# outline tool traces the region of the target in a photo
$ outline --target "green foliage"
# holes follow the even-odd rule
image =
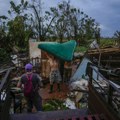
[[[114,46],[115,44],[115,43],[114,39],[108,38],[103,38],[101,39],[100,40],[100,47],[101,47]]]
[[[7,17],[3,15],[4,16],[0,16],[0,19],[5,19],[6,21]]]
[[[10,10],[9,8],[8,12],[10,16],[7,17],[3,15],[4,16],[0,16],[1,23],[0,24],[1,24],[0,29],[0,40],[1,44],[0,47],[5,49],[3,50],[8,52],[5,53],[9,53],[15,49],[12,48],[16,47],[20,49],[21,51],[21,49],[28,50],[28,41],[31,36],[33,36],[33,32],[30,26],[31,26],[30,20],[29,19],[29,15],[25,13],[25,9],[26,10],[28,6],[28,2],[24,0],[21,0],[21,3],[17,4],[16,5],[14,1],[10,1]],[[15,17],[11,18],[12,14]],[[4,26],[4,30],[3,28]],[[4,24],[5,23],[7,24]]]
[[[28,50],[28,41],[30,37],[32,38],[36,38],[41,41],[49,40],[50,41],[56,41],[63,42],[63,40],[70,40],[68,39],[80,40],[80,45],[83,44],[86,46],[88,45],[90,39],[94,38],[98,39],[99,42],[100,32],[99,24],[95,22],[95,20],[90,17],[86,14],[80,9],[76,8],[70,4],[70,1],[66,2],[67,1],[63,1],[60,3],[55,7],[51,7],[50,10],[45,12],[44,16],[43,17],[41,13],[42,11],[42,5],[40,0],[34,0],[30,5],[29,1],[23,0],[21,0],[21,3],[17,4],[13,1],[10,2],[10,8],[8,12],[10,16],[8,17],[4,16],[0,16],[0,20],[6,20],[6,24],[3,23],[4,28],[5,27],[4,31],[0,31],[0,40],[1,44],[0,47],[4,45],[4,49],[8,48],[7,49],[7,53],[10,49],[11,52],[14,46],[18,47],[19,49],[23,51]],[[79,46],[81,47],[77,47],[75,51],[86,51],[87,47]],[[29,13],[25,11],[29,9],[33,10],[33,13]],[[11,19],[11,16],[15,16],[13,17]],[[102,47],[104,44],[103,42]]]
[[[51,36],[56,36],[60,41],[58,42],[64,42],[62,41],[66,38],[68,39],[72,39],[79,40],[80,39],[82,43],[87,43],[86,39],[87,40],[92,39],[95,35],[96,32],[94,31],[98,31],[99,26],[100,25],[96,23],[95,20],[90,17],[83,12],[79,9],[75,8],[72,6],[71,7],[70,1],[66,2],[67,1],[61,1],[63,2],[59,3],[57,7],[54,7],[50,8],[50,10],[46,12],[48,16],[50,16],[52,18],[56,17],[55,18],[53,22],[50,27],[50,31],[52,31],[50,35]]]
[[[0,63],[6,62],[9,61],[9,55],[6,51],[5,49],[0,48]]]
[[[86,52],[87,51],[87,47],[83,46],[77,46],[75,50],[75,52]]]
[[[43,111],[51,111],[55,110],[55,107],[52,105],[48,103],[47,103],[43,105]]]
[[[22,16],[18,16],[16,17],[15,18],[15,19],[11,21],[8,22],[8,26],[9,30],[8,34],[13,42],[13,45],[17,45],[19,47],[23,48],[26,46],[25,35],[25,31],[26,33],[25,28],[25,26],[24,21]]]
[[[64,105],[64,101],[55,99],[51,100],[48,101],[48,102],[43,105],[43,111],[47,111],[60,110],[64,110],[69,109]]]

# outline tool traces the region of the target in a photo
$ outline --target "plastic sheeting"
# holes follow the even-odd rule
[[[73,58],[74,51],[76,46],[76,41],[74,40],[70,40],[70,41],[62,43],[52,42],[45,42],[38,45],[38,48],[43,50],[44,51],[45,51],[55,56],[60,59],[64,60],[65,61],[71,61]]]
[[[86,73],[87,65],[89,62],[92,63],[89,59],[85,57],[85,59],[84,57],[78,68],[74,74],[71,78],[70,80],[71,82],[76,81],[78,81],[82,79],[82,76],[85,76],[85,77],[86,81],[88,79],[87,76],[84,75],[87,74]],[[98,80],[96,79],[100,80],[104,80],[103,79],[100,75],[99,77],[95,71],[93,71],[93,76],[94,80]],[[98,70],[98,68],[94,66],[94,70],[95,68],[97,72]],[[99,74],[100,74],[100,73],[99,72]],[[97,77],[98,77],[98,78],[97,79]]]

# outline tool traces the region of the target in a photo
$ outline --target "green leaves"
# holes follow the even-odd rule
[[[11,50],[10,46],[16,46],[22,49],[27,47],[26,51],[28,48],[28,41],[30,37],[38,38],[38,40],[42,41],[46,40],[63,42],[65,40],[75,39],[76,41],[79,40],[84,44],[88,43],[88,39],[95,37],[95,33],[98,33],[95,31],[98,31],[99,25],[96,24],[94,19],[93,19],[87,15],[82,11],[81,10],[76,8],[70,4],[70,1],[63,1],[59,3],[56,7],[51,7],[49,11],[47,11],[44,13],[42,13],[42,5],[41,0],[33,0],[33,3],[30,4],[29,1],[23,0],[21,0],[21,3],[17,4],[12,0],[11,2],[10,0],[10,8],[8,11],[9,17],[4,16],[0,16],[1,24],[0,28],[5,30],[4,31],[8,34],[3,34],[4,38],[7,42],[10,42],[10,45],[5,45]],[[25,11],[29,9],[29,11],[34,10],[31,12],[32,13]],[[2,43],[4,43],[3,40]]]
[[[6,49],[0,48],[0,63],[2,63],[8,61],[9,61],[9,53],[6,52],[8,51],[4,50]]]
[[[9,18],[4,15],[2,15],[1,17],[0,15],[0,19],[4,19],[5,20]]]
[[[64,101],[56,99],[54,99],[47,101],[43,106],[43,111],[47,111],[60,110],[64,110],[69,109],[64,105]]]
[[[70,5],[70,1],[66,2],[67,1],[62,1],[64,2],[59,3],[57,7],[51,7],[49,12],[45,12],[50,16],[56,16],[53,22],[50,27],[51,30],[49,31],[54,31],[50,33],[53,33],[52,36],[56,36],[56,38],[60,40],[61,43],[63,40],[64,39],[73,39],[78,40],[80,39],[82,43],[87,43],[87,40],[94,38],[95,34],[95,32],[99,26],[94,22],[96,21],[87,15],[82,11],[81,10],[74,7]]]

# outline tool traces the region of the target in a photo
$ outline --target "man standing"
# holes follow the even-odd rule
[[[55,81],[57,84],[58,92],[60,92],[60,81],[62,80],[61,77],[59,69],[59,63],[58,59],[54,56],[50,54],[45,53],[48,59],[48,60],[50,67],[50,79],[49,77],[50,83],[50,89],[49,93],[52,93],[53,91],[53,85]]]
[[[41,77],[37,74],[32,72],[32,70],[33,66],[29,63],[25,65],[25,69],[26,73],[22,75],[20,80],[19,81],[17,85],[17,87],[21,87],[21,89],[23,84],[24,97],[25,96],[27,103],[27,108],[28,106],[27,110],[28,112],[32,112],[33,105],[34,105],[37,111],[41,111],[42,109],[42,99],[38,92],[39,89],[42,85],[42,81]]]
[[[69,81],[72,74],[72,62],[65,62],[64,67],[64,81],[67,82]]]

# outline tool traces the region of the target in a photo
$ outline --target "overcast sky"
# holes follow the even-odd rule
[[[101,30],[101,35],[105,37],[109,37],[113,36],[114,32],[117,30],[119,30],[120,32],[120,0],[71,0],[71,5],[77,8],[79,8],[86,14],[93,18],[100,24]],[[7,12],[10,7],[10,3],[9,5],[10,0],[0,0],[0,15],[7,15]],[[45,9],[46,9],[52,6],[58,6],[56,5],[62,1],[63,0],[42,0],[44,10]],[[21,0],[12,0],[16,3],[17,3]]]

